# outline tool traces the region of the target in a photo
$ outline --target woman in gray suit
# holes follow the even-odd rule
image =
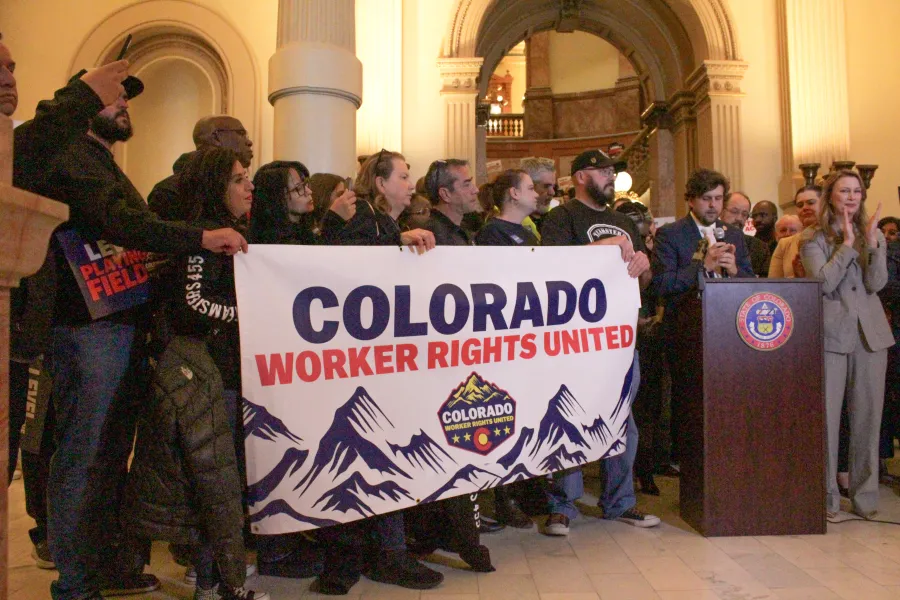
[[[842,404],[846,396],[850,414],[850,495],[855,513],[866,519],[873,519],[877,513],[878,489],[878,444],[884,393],[887,351],[894,341],[877,293],[887,283],[886,244],[884,236],[877,227],[880,204],[873,218],[868,219],[865,210],[866,191],[858,173],[842,169],[825,182],[818,225],[803,231],[800,251],[806,275],[822,280],[825,339],[826,414],[828,438],[828,487],[826,511],[829,521],[839,520],[840,498],[836,480],[839,428]]]

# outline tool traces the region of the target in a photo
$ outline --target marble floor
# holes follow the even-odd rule
[[[447,577],[439,588],[422,593],[362,580],[347,597],[352,599],[505,600],[900,600],[900,526],[853,521],[828,526],[828,535],[703,539],[677,516],[677,479],[657,478],[663,495],[657,499],[639,495],[639,508],[661,516],[663,525],[647,531],[585,515],[573,522],[569,538],[549,538],[532,531],[508,530],[481,538],[490,549],[497,573],[477,574],[453,567],[462,563],[450,556],[434,556],[432,565]],[[46,600],[56,572],[37,569],[30,557],[31,547],[27,532],[32,523],[25,513],[22,481],[15,481],[10,488],[10,513],[9,588],[11,600]],[[162,579],[163,589],[145,597],[156,599],[190,599],[193,589],[182,583],[183,569],[173,563],[163,545],[155,546],[151,570]],[[273,600],[292,600],[319,597],[308,591],[310,580],[293,580],[256,576],[248,581],[248,587],[269,590]],[[880,518],[900,522],[900,488],[881,487]],[[596,515],[596,497],[585,496],[584,513]],[[900,472],[900,461],[894,461],[892,472]]]

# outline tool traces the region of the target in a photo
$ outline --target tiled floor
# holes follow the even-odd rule
[[[658,499],[639,495],[639,507],[662,517],[663,525],[646,531],[584,515],[574,522],[568,539],[545,537],[533,531],[508,530],[481,539],[491,550],[497,573],[478,574],[455,568],[459,559],[441,556],[433,566],[447,576],[440,588],[421,593],[361,580],[348,599],[497,600],[900,600],[900,526],[853,522],[830,525],[826,536],[735,538],[701,538],[677,516],[677,480],[657,478],[664,495]],[[54,573],[37,569],[29,555],[31,548],[27,533],[32,521],[25,515],[22,484],[19,480],[10,487],[10,599],[15,600],[47,599]],[[184,571],[170,560],[166,549],[155,546],[152,570],[163,580],[163,589],[148,598],[190,598],[193,590],[180,581]],[[318,597],[308,591],[310,581],[255,577],[247,585],[268,590],[274,600],[293,600]],[[880,518],[900,522],[900,497],[897,489],[881,486]],[[596,497],[585,496],[585,504],[596,504]]]

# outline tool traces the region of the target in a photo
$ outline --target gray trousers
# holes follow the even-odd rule
[[[826,415],[828,440],[827,483],[827,510],[837,512],[840,507],[840,497],[837,483],[839,435],[842,405],[846,396],[850,418],[850,436],[849,455],[850,495],[855,513],[866,514],[877,510],[879,491],[879,436],[884,398],[887,351],[870,352],[860,336],[853,352],[848,354],[825,352]]]

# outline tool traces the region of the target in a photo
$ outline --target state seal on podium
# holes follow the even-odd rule
[[[771,351],[776,350],[785,344],[791,336],[794,327],[792,310],[786,301],[776,294],[763,292],[755,294],[744,301],[738,310],[737,319],[737,326],[738,332],[744,342],[752,348],[762,351]]]

